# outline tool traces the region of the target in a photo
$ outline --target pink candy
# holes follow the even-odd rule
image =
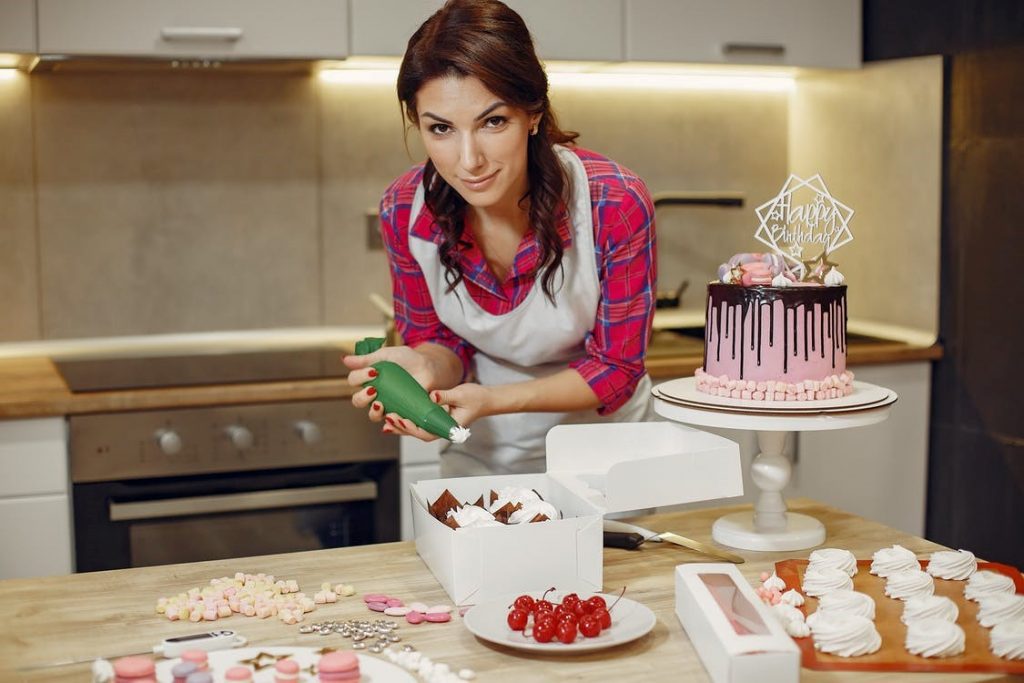
[[[415,611],[410,611],[405,617],[408,623],[413,624],[420,624],[427,618],[423,613]]]
[[[429,606],[421,602],[413,602],[408,605],[401,599],[381,593],[370,593],[363,596],[364,601],[368,609],[384,613],[389,616],[399,617],[404,616],[407,622],[411,624],[420,624],[424,622],[443,623],[451,620],[452,606],[442,604]]]
[[[374,601],[372,602],[367,602],[366,605],[370,610],[378,612],[384,612],[388,607],[385,602],[380,602]]]
[[[426,621],[433,623],[442,623],[450,621],[451,617],[450,613],[444,612],[436,612],[432,613],[427,613],[425,616]]]

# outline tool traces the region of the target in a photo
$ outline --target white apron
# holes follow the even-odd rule
[[[564,369],[570,361],[585,356],[584,339],[594,327],[601,289],[594,247],[594,230],[588,180],[582,163],[573,151],[556,145],[556,152],[572,183],[570,213],[574,235],[572,247],[566,250],[554,282],[554,305],[545,294],[538,280],[522,303],[505,315],[490,314],[473,301],[462,281],[449,293],[444,271],[436,244],[410,235],[410,250],[424,275],[437,315],[442,323],[477,349],[471,370],[477,382],[484,385],[510,384],[546,376]],[[615,421],[627,422],[654,419],[650,404],[651,380],[645,373],[630,400],[611,415],[599,415],[596,410],[554,413],[514,413],[481,418],[470,426],[472,437],[462,445],[451,444],[442,452],[442,477],[545,471],[544,440],[549,429],[557,424]],[[410,211],[410,231],[424,203],[424,187],[419,185]]]

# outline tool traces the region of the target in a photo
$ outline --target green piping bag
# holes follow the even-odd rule
[[[401,366],[391,361],[379,361],[371,365],[377,372],[377,376],[362,385],[365,387],[372,386],[378,391],[375,400],[383,404],[384,414],[395,413],[428,432],[456,443],[463,443],[470,437],[470,430],[459,425],[445,409],[431,400],[427,391]],[[381,348],[384,342],[384,338],[366,338],[356,343],[355,355],[365,355]]]

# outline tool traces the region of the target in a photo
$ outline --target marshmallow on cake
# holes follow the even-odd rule
[[[895,572],[911,569],[921,569],[920,564],[915,553],[897,544],[887,548],[883,548],[873,553],[873,559],[870,569],[870,573],[884,578]]]
[[[972,552],[960,549],[956,551],[938,551],[931,554],[927,569],[928,573],[940,579],[957,580],[966,580],[977,570],[977,560]]]

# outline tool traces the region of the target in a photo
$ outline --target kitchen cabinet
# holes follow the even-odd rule
[[[35,0],[3,0],[0,4],[0,52],[19,53],[36,53],[36,45]]]
[[[54,417],[28,420],[0,421],[0,549],[0,579],[66,574],[73,570],[70,503],[67,461],[67,427],[64,418]]]
[[[861,0],[716,0],[625,0],[625,60],[735,64],[760,64],[828,68],[858,68],[861,63]]]
[[[298,3],[283,3],[272,0],[101,0],[38,0],[39,52],[46,54],[160,57],[195,57],[255,59],[262,58],[344,58],[348,53],[348,9],[346,0],[304,0]]]
[[[522,16],[531,31],[539,57],[546,60],[622,61],[623,57],[622,0],[508,0],[507,4]],[[350,46],[352,55],[400,56],[404,53],[408,39],[421,23],[443,4],[442,0],[351,0]]]

